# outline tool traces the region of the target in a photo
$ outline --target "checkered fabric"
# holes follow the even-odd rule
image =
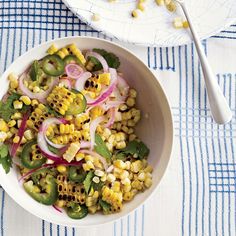
[[[211,65],[217,75],[217,79],[224,93],[233,112],[233,120],[225,126],[217,126],[211,118],[201,71],[196,52],[192,44],[173,48],[160,48],[138,47],[131,45],[119,43],[127,47],[137,55],[152,69],[163,86],[170,101],[174,119],[175,138],[172,159],[166,174],[157,191],[145,204],[126,217],[105,226],[86,229],[78,229],[55,225],[35,217],[19,206],[0,188],[0,236],[7,236],[70,235],[157,236],[175,236],[183,235],[190,236],[207,235],[232,236],[236,235],[236,107],[236,25],[232,25],[230,28],[203,42]],[[45,41],[60,37],[75,35],[84,35],[105,38],[105,36],[88,27],[70,12],[60,0],[0,0],[0,73],[2,73],[12,61],[29,49]]]

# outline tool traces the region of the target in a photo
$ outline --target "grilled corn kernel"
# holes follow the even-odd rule
[[[107,176],[105,174],[99,179],[103,182],[105,182],[107,180]]]
[[[112,185],[112,190],[115,192],[119,192],[120,190],[120,182],[118,181],[114,181]]]
[[[14,113],[11,117],[11,119],[15,120],[20,119],[22,118],[22,114],[19,112]]]
[[[57,170],[59,173],[63,173],[62,174],[67,172],[67,168],[63,165],[59,165],[57,166]]]
[[[80,161],[80,160],[84,159],[85,155],[86,154],[80,153],[79,152],[76,156],[76,161]]]
[[[31,105],[34,106],[38,105],[40,103],[35,99],[34,98],[31,102]]]
[[[134,195],[134,193],[132,192],[126,192],[125,194],[124,192],[123,198],[125,201],[129,201],[133,199]]]
[[[142,190],[143,186],[143,183],[142,182],[138,180],[134,180],[131,185],[132,187],[133,188],[138,190]]]
[[[126,147],[126,142],[124,141],[119,141],[121,142],[117,142],[116,145],[116,149],[122,149]]]
[[[0,119],[0,131],[7,132],[8,132],[9,129],[7,123],[2,119]]]
[[[99,74],[98,77],[98,82],[104,85],[108,86],[110,83],[111,77],[110,73],[101,73],[103,74]]]
[[[150,165],[149,165],[143,170],[147,173],[152,173],[153,169],[154,168]]]
[[[20,139],[20,137],[19,136],[15,136],[13,139],[13,143],[19,143]]]
[[[47,51],[47,53],[51,55],[57,52],[58,50],[56,46],[54,45],[56,44],[52,44]]]
[[[22,109],[23,105],[24,104],[20,101],[17,100],[13,102],[13,105],[14,109]]]
[[[27,96],[21,96],[20,99],[25,105],[30,105],[31,103],[31,99]]]
[[[141,161],[139,160],[136,161],[132,163],[131,162],[131,167],[130,168],[132,172],[137,173],[142,169],[143,165]]]
[[[77,47],[74,43],[70,45],[69,44],[67,48],[69,52],[70,50],[72,53],[73,54],[80,60],[83,65],[86,63],[86,59],[84,57],[82,53]]]

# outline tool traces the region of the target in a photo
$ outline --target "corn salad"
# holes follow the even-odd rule
[[[9,89],[0,104],[0,153],[3,167],[8,174],[15,158],[19,170],[25,191],[35,200],[46,205],[53,205],[64,209],[69,217],[75,219],[82,219],[89,213],[94,214],[100,211],[106,214],[116,213],[122,210],[124,203],[130,201],[139,193],[151,187],[152,183],[152,168],[147,159],[150,150],[139,138],[135,132],[135,128],[141,118],[141,112],[136,105],[137,91],[130,87],[119,70],[120,62],[117,56],[102,49],[88,50],[85,55],[74,43],[58,49],[54,44],[48,49],[46,57],[33,61],[29,68],[19,77],[13,74],[9,74]]]

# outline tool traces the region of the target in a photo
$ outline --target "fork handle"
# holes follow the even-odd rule
[[[224,124],[228,122],[232,119],[232,113],[228,104],[217,82],[204,51],[204,50],[199,37],[194,27],[185,4],[184,2],[179,2],[180,5],[188,21],[190,29],[192,33],[195,46],[197,50],[203,73],[207,92],[208,96],[208,100],[210,105],[210,108],[213,118],[217,124]]]

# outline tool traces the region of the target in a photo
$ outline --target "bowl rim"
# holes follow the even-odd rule
[[[0,78],[5,76],[10,72],[8,71],[14,62],[20,60],[27,54],[36,49],[38,49],[47,44],[54,43],[65,40],[70,39],[80,39],[95,40],[118,47],[127,52],[137,59],[142,65],[142,66],[146,68],[156,81],[160,89],[163,94],[163,99],[167,106],[166,107],[168,114],[169,112],[169,116],[170,128],[169,126],[170,134],[169,132],[170,145],[168,151],[168,159],[163,173],[158,183],[145,199],[141,200],[140,204],[136,207],[123,215],[119,216],[115,219],[111,219],[105,222],[88,224],[86,225],[78,225],[71,223],[68,224],[68,222],[63,223],[49,217],[46,214],[42,216],[39,212],[32,212],[27,204],[23,204],[20,200],[12,195],[7,185],[0,179],[0,183],[3,188],[11,199],[28,212],[37,217],[44,220],[58,225],[79,228],[87,228],[92,226],[95,227],[112,223],[132,213],[137,209],[141,207],[151,196],[153,196],[159,187],[168,169],[172,155],[173,149],[174,136],[173,117],[168,98],[161,84],[157,79],[155,75],[147,65],[132,52],[128,49],[116,43],[103,39],[94,37],[86,36],[68,36],[66,37],[61,37],[46,41],[32,48],[21,55],[14,60],[0,76]]]

